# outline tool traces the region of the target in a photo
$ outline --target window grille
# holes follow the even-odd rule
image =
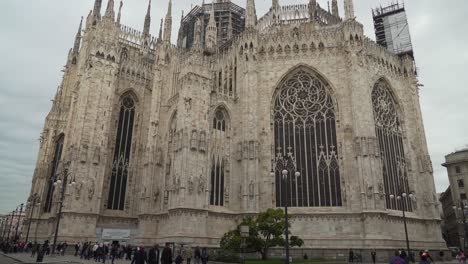
[[[135,101],[131,95],[126,95],[121,99],[120,106],[119,118],[112,167],[110,186],[108,198],[107,208],[113,210],[124,210],[125,199],[126,195],[127,182],[131,150],[135,113]]]
[[[282,180],[280,172],[276,172],[275,180],[276,196],[276,206],[285,206],[284,196],[288,187],[289,199],[289,205],[293,207],[337,207],[342,206],[342,200],[340,174],[338,161],[335,110],[333,100],[329,92],[328,84],[315,73],[299,69],[292,73],[280,86],[275,99],[274,114],[274,122],[275,148],[285,156],[290,149],[296,159],[297,169],[300,173],[299,178],[292,177],[289,181],[289,185],[285,187],[285,181]]]
[[[404,192],[409,194],[407,167],[403,143],[403,130],[397,108],[397,104],[392,94],[389,86],[387,82],[380,80],[374,87],[371,95],[373,108],[376,134],[379,142],[380,155],[382,163],[382,170],[385,193],[390,194],[399,195]],[[405,211],[412,211],[412,205],[409,196],[399,201],[395,199],[390,199],[389,194],[386,197],[386,205],[388,209],[397,210],[402,210],[404,205]]]

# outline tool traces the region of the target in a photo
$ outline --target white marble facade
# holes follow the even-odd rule
[[[31,193],[41,195],[41,208],[35,210],[30,232],[40,240],[52,238],[60,190],[51,188],[50,182],[68,160],[70,176],[77,184],[67,188],[58,240],[70,242],[100,239],[99,229],[131,229],[131,242],[147,244],[167,242],[179,242],[216,247],[224,233],[234,227],[243,217],[281,205],[279,198],[280,183],[270,175],[272,160],[278,147],[293,149],[302,178],[293,183],[292,234],[301,236],[308,248],[390,248],[403,247],[404,234],[401,213],[388,197],[395,188],[395,179],[400,178],[406,192],[414,194],[416,198],[407,201],[408,228],[412,246],[418,248],[443,249],[431,162],[428,153],[419,100],[418,83],[412,59],[393,55],[363,35],[363,26],[355,19],[351,0],[345,0],[346,17],[321,9],[313,0],[307,5],[282,6],[274,4],[268,13],[257,21],[254,0],[246,0],[246,29],[242,34],[234,36],[228,47],[206,50],[196,35],[194,48],[187,50],[171,45],[170,40],[172,20],[170,7],[165,20],[164,32],[159,39],[149,35],[149,14],[145,20],[145,28],[142,33],[120,24],[120,11],[114,15],[114,1],[109,0],[104,17],[100,13],[102,0],[96,0],[94,8],[79,31],[68,57],[63,79],[45,123]],[[284,134],[290,126],[295,132]],[[207,34],[215,42],[216,34]]]

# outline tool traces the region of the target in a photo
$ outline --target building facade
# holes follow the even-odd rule
[[[458,225],[456,210],[455,211],[450,187],[448,187],[446,191],[440,194],[439,200],[441,204],[442,216],[441,215],[442,220],[441,224],[442,232],[444,239],[449,247],[457,247],[462,248],[463,242],[459,237],[463,237],[463,233],[459,234],[459,223]]]
[[[172,242],[217,247],[223,234],[237,225],[244,216],[285,205],[284,195],[288,187],[293,235],[299,235],[305,242],[305,247],[338,249],[359,248],[395,249],[403,246],[404,233],[401,209],[407,210],[409,236],[413,248],[442,249],[444,245],[440,230],[432,167],[427,147],[419,102],[419,93],[412,58],[396,56],[363,35],[363,26],[355,19],[353,0],[344,0],[345,16],[339,17],[336,0],[331,12],[324,10],[313,0],[306,4],[281,6],[278,0],[273,0],[269,12],[257,20],[254,0],[246,0],[244,30],[230,38],[228,47],[221,39],[213,8],[202,40],[202,18],[195,21],[193,43],[190,49],[171,45],[172,20],[170,0],[163,31],[155,38],[150,35],[150,5],[142,33],[121,24],[122,4],[116,16],[113,0],[108,1],[105,14],[101,16],[102,0],[96,0],[93,9],[77,33],[74,46],[69,52],[63,78],[45,122],[31,193],[41,195],[41,210],[33,216],[32,231],[41,239],[50,239],[54,232],[61,191],[53,182],[63,178],[65,165],[74,184],[66,185],[58,240],[68,242],[112,238],[113,231],[119,239],[146,244]],[[300,176],[285,184],[277,171],[271,176],[274,157],[289,155],[294,157]],[[416,199],[392,200],[390,194],[412,193]]]
[[[454,246],[458,246],[461,248],[468,247],[468,241],[466,241],[465,228],[463,221],[463,213],[466,220],[468,217],[468,201],[467,199],[468,187],[465,187],[465,182],[468,182],[468,148],[446,155],[445,160],[447,161],[442,165],[447,168],[448,175],[450,184],[447,191],[443,194],[449,195],[453,208],[451,208],[444,206],[444,216],[449,237],[448,244]],[[448,200],[448,196],[447,198],[444,200]]]

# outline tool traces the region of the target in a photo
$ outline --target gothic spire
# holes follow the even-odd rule
[[[315,20],[316,15],[316,11],[317,5],[316,0],[309,0],[309,20],[312,22],[316,21]]]
[[[75,40],[73,50],[73,54],[77,54],[79,51],[80,47],[81,35],[82,27],[83,17],[81,17],[81,22],[80,22],[78,31],[75,37]]]
[[[158,38],[158,42],[162,41],[163,27],[163,19],[161,19],[160,26],[160,28]]]
[[[257,22],[257,18],[255,5],[255,1],[253,0],[247,0],[246,9],[246,28],[253,28],[256,26]]]
[[[163,41],[171,43],[170,42],[172,30],[172,0],[169,0],[168,9],[165,19],[164,28],[164,36]]]
[[[272,0],[272,9],[278,9],[279,7],[279,0]]]
[[[332,0],[332,15],[337,16],[335,17],[339,17],[339,13],[338,4],[337,0]]]
[[[149,0],[147,11],[147,13],[145,17],[144,25],[143,34],[145,37],[149,36],[150,27],[151,23],[151,15],[150,17],[151,9],[151,0]]]
[[[354,9],[353,0],[344,0],[345,18],[346,20],[350,19],[354,19],[355,17],[354,13]]]
[[[331,2],[327,1],[328,9],[328,13],[332,12],[330,10],[330,3]]]
[[[99,20],[101,17],[101,13],[100,15],[102,4],[102,0],[95,0],[93,11],[94,18],[97,20]]]
[[[117,19],[117,24],[120,25],[121,16],[121,12],[123,5],[123,1],[121,0],[120,3],[118,14]]]
[[[210,52],[212,52],[215,48],[217,44],[217,27],[215,17],[215,13],[214,0],[213,1],[211,6],[209,22],[206,29],[205,42],[206,49]]]
[[[114,0],[109,0],[107,6],[104,17],[112,20],[113,22],[115,18],[114,5]]]

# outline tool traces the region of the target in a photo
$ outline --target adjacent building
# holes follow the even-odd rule
[[[362,24],[355,18],[353,0],[343,0],[345,16],[339,14],[338,1],[332,1],[332,11],[325,10],[313,0],[306,4],[283,5],[277,0],[273,0],[267,13],[257,19],[255,0],[246,0],[245,9],[224,0],[196,7],[184,19],[178,45],[171,45],[172,19],[171,0],[159,38],[150,35],[151,18],[149,5],[142,33],[121,24],[121,8],[115,13],[113,0],[108,0],[105,14],[101,15],[102,0],[95,0],[94,8],[78,31],[66,61],[64,76],[44,124],[31,193],[41,196],[41,208],[34,214],[31,232],[41,240],[52,239],[63,190],[63,213],[58,233],[58,241],[121,241],[148,245],[171,242],[219,248],[220,239],[246,216],[254,215],[269,208],[282,208],[289,200],[292,235],[299,235],[309,249],[345,252],[350,248],[368,250],[376,248],[390,252],[404,246],[403,209],[407,211],[409,239],[413,248],[439,250],[445,247],[439,227],[440,220],[431,162],[426,143],[413,60],[410,56],[398,56],[365,37]],[[296,168],[290,168],[290,173],[301,172],[287,184],[283,179],[277,157],[294,158]],[[65,191],[53,183],[69,175]],[[404,192],[410,195],[400,200],[391,198]]]
[[[445,156],[445,163],[441,165],[447,168],[447,171],[449,179],[449,186],[447,190],[441,197],[441,201],[443,205],[445,228],[447,232],[447,236],[446,240],[449,245],[458,246],[463,246],[465,242],[468,244],[465,237],[465,227],[463,223],[463,211],[467,220],[468,220],[468,201],[467,197],[468,191],[468,186],[464,186],[468,183],[468,147],[450,154]],[[451,202],[452,206],[448,206]]]
[[[460,240],[460,236],[463,236],[463,233],[459,233],[459,226],[457,218],[456,209],[454,209],[455,204],[454,206],[451,190],[449,186],[446,191],[440,194],[439,200],[441,204],[442,215],[441,216],[442,219],[441,226],[444,239],[449,247],[457,247],[461,248],[462,242],[464,242]]]
[[[2,229],[0,235],[5,239],[20,239],[22,235],[23,231],[23,224],[26,219],[24,218],[26,217],[25,212],[15,212],[17,213],[13,214],[6,215],[0,218],[0,228]]]

